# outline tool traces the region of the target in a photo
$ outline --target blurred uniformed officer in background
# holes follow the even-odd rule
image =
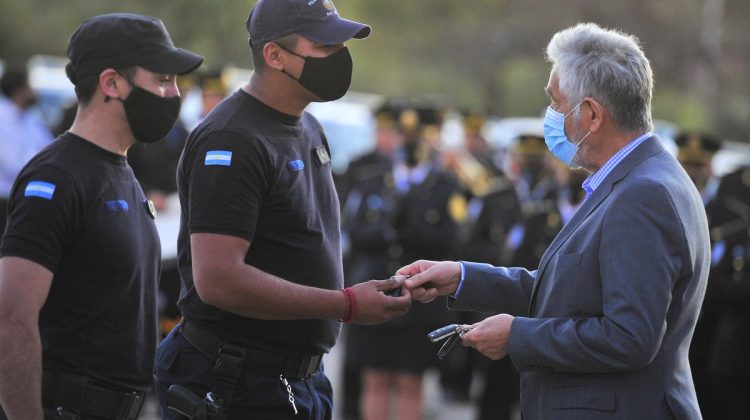
[[[508,236],[506,251],[506,265],[518,267],[533,267],[537,266],[544,252],[562,226],[562,221],[557,211],[558,190],[554,174],[554,164],[551,159],[543,137],[535,134],[522,134],[517,139],[511,151],[511,157],[517,172],[516,191],[521,202],[522,222],[513,226]]]
[[[396,232],[393,226],[398,199],[395,188],[393,174],[395,155],[401,144],[401,136],[398,129],[398,119],[401,108],[387,101],[376,113],[375,149],[352,162],[340,182],[339,189],[343,205],[342,216],[343,234],[348,237],[350,245],[345,267],[347,286],[373,279],[387,278],[398,268],[398,264],[389,253],[396,240]],[[346,350],[343,368],[343,413],[346,419],[356,419],[360,417],[361,370],[362,366],[360,358],[361,348],[367,340],[369,327],[347,325],[342,329]]]
[[[674,139],[678,147],[677,159],[686,171],[700,193],[704,204],[707,205],[715,196],[718,190],[719,180],[713,172],[712,163],[713,156],[720,150],[722,144],[721,139],[716,136],[705,133],[699,133],[683,132]]]
[[[398,124],[404,143],[397,153],[393,167],[392,184],[386,178],[377,182],[389,193],[371,194],[362,198],[360,215],[376,220],[385,217],[384,212],[373,209],[388,207],[387,216],[391,223],[389,228],[381,227],[381,234],[390,234],[394,236],[384,256],[386,276],[405,262],[418,258],[434,259],[453,253],[459,225],[466,217],[466,200],[454,175],[444,169],[434,146],[438,144],[442,120],[441,110],[434,104],[409,102],[399,115]],[[418,419],[422,417],[422,376],[426,369],[437,365],[436,349],[424,338],[428,332],[449,322],[451,315],[444,311],[441,304],[415,304],[405,317],[390,321],[380,326],[368,327],[357,342],[360,347],[353,350],[358,352],[363,369],[362,415],[364,419],[382,419],[388,417],[388,410],[393,407],[402,419]],[[389,194],[393,194],[394,206],[390,207]],[[390,401],[391,395],[397,401]]]
[[[483,117],[476,115],[468,115],[464,120],[464,136],[465,153],[456,160],[452,168],[464,186],[468,203],[467,219],[465,224],[468,234],[459,251],[459,258],[474,261],[486,261],[491,264],[501,264],[505,240],[510,227],[520,221],[521,213],[520,203],[512,181],[501,169],[499,163],[493,160],[494,152],[480,132],[485,121]]]
[[[701,315],[691,347],[691,365],[701,363],[700,370],[694,368],[694,374],[704,375],[696,378],[696,387],[702,380],[703,386],[697,389],[702,411],[705,419],[744,419],[750,411],[750,360],[747,356],[750,352],[750,334],[747,329],[750,318],[750,241],[750,159],[748,164],[724,176],[720,181],[715,197],[707,206],[712,246],[712,266]]]
[[[697,188],[706,209],[710,228],[715,227],[717,212],[721,213],[715,199],[717,194],[720,181],[713,173],[712,162],[714,156],[721,147],[721,139],[711,134],[694,132],[682,132],[674,139],[678,149],[676,157]],[[716,327],[716,312],[704,309],[701,313],[691,342],[690,353],[690,361],[692,373],[700,406],[705,416],[709,415],[710,387],[708,375],[708,360],[711,343]],[[716,247],[716,241],[712,237],[712,248]],[[715,279],[717,274],[713,271],[711,279]],[[714,259],[718,255],[714,252]]]
[[[443,151],[443,159],[448,169],[455,173],[462,185],[468,205],[465,219],[461,226],[461,236],[456,249],[456,257],[462,260],[483,261],[497,265],[501,264],[508,232],[513,225],[520,222],[521,216],[520,204],[513,183],[501,168],[501,163],[494,159],[496,154],[482,134],[482,129],[486,120],[483,116],[476,113],[466,113],[463,117],[463,148]],[[470,388],[475,359],[478,354],[462,346],[453,350],[440,365],[440,382],[445,395],[449,400],[466,401],[470,398]],[[471,312],[458,312],[454,315],[458,324],[471,324],[479,321],[485,317]]]

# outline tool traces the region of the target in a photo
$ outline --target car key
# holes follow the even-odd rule
[[[428,338],[431,342],[435,343],[451,336],[457,333],[459,325],[457,324],[451,324],[433,331],[428,334]]]
[[[397,297],[401,296],[402,292],[402,286],[399,286],[399,287],[385,291],[382,292],[387,296],[393,297]],[[411,276],[404,276],[403,275],[404,279],[408,279]],[[397,276],[392,276],[391,279],[395,278]]]
[[[462,339],[464,334],[471,329],[468,325],[449,324],[451,325],[443,327],[429,333],[428,336],[431,342],[435,343],[447,338],[437,353],[439,359],[445,359],[448,355]]]

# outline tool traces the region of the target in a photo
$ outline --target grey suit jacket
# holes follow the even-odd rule
[[[705,291],[709,267],[710,250],[708,228],[704,208],[697,191],[676,160],[664,150],[657,138],[653,137],[643,142],[615,167],[555,239],[544,255],[537,271],[466,263],[465,280],[458,297],[449,301],[450,309],[521,315],[513,321],[509,342],[511,360],[521,373],[522,412],[524,419],[701,419],[688,362],[688,349]]]

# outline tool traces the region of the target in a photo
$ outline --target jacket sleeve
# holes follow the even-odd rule
[[[512,315],[527,315],[531,293],[536,276],[536,271],[531,271],[521,268],[496,267],[486,264],[463,262],[465,268],[463,285],[456,298],[448,298],[448,307],[453,310],[469,310],[487,313],[508,313]]]

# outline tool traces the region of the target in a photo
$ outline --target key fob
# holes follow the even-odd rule
[[[386,296],[397,297],[401,296],[402,292],[402,286],[396,288],[388,290],[383,292]],[[403,275],[404,279],[408,279],[411,276],[404,276]],[[391,279],[398,277],[396,276],[392,276]]]
[[[440,328],[429,333],[427,336],[430,341],[434,343],[440,341],[457,333],[459,325],[455,324],[451,324]]]

